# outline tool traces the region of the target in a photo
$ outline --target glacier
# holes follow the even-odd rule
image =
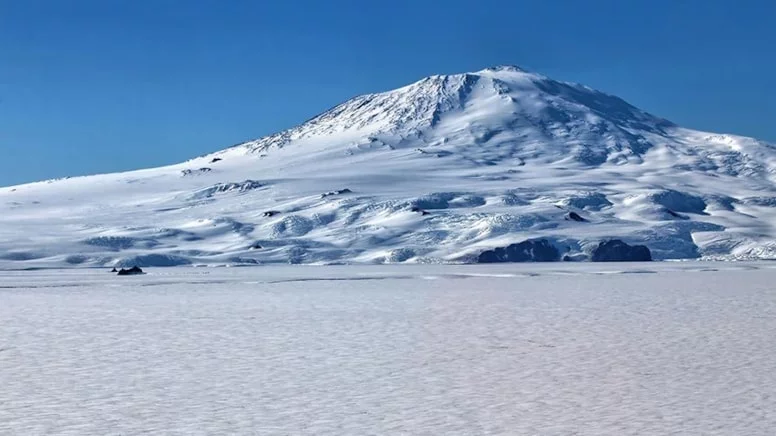
[[[568,260],[590,260],[592,248],[612,238],[647,246],[656,260],[702,259],[733,260],[776,258],[776,146],[753,138],[688,129],[634,107],[621,99],[578,84],[561,82],[511,65],[471,73],[431,76],[397,90],[355,97],[289,130],[170,166],[119,173],[67,178],[0,188],[0,268],[215,265],[382,263],[472,263],[484,251],[528,240],[547,240]]]

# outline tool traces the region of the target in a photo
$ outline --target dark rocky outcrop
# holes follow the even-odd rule
[[[566,220],[570,220],[578,222],[587,222],[587,220],[575,212],[572,211],[567,214],[565,218]]]
[[[186,169],[181,171],[182,176],[188,176],[200,173],[206,173],[212,171],[212,169],[207,167],[203,167],[196,170]]]
[[[110,271],[113,273],[117,273],[118,271],[115,267]]]
[[[224,160],[221,158],[215,157],[217,158],[213,158],[210,162],[211,164],[214,163]]]
[[[143,270],[137,266],[133,266],[132,268],[127,269],[121,268],[117,273],[117,275],[121,276],[128,275],[137,275],[144,274]]]
[[[630,262],[651,261],[652,257],[649,248],[643,245],[630,245],[618,239],[607,240],[602,242],[592,251],[591,260],[594,262]]]
[[[321,194],[321,198],[325,198],[331,196],[346,194],[351,193],[353,192],[350,189],[346,188],[344,189],[333,191],[331,191]]]
[[[431,152],[424,150],[420,148],[417,148],[414,150],[421,154],[426,155],[431,155],[440,158],[448,156],[452,154],[452,152],[443,150],[441,151]]]
[[[537,240],[529,240],[503,247],[499,247],[492,250],[488,250],[481,253],[478,258],[478,263],[520,262],[552,262],[560,260],[560,254],[557,248],[545,239],[539,239]]]
[[[254,180],[246,180],[241,182],[230,182],[220,183],[198,190],[191,194],[189,198],[192,200],[198,200],[211,198],[217,194],[236,193],[234,192],[244,193],[261,188],[265,185],[261,182]]]
[[[411,210],[413,212],[421,214],[422,216],[429,215],[429,212],[418,207],[412,207]]]
[[[670,217],[684,220],[688,220],[690,218],[687,216],[685,216],[673,211],[673,210],[666,208],[662,210],[665,213]]]
[[[269,210],[271,211],[266,211],[263,213],[263,217],[272,217],[277,215],[281,213],[280,211],[274,210]]]

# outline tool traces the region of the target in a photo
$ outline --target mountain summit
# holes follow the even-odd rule
[[[243,145],[251,151],[262,152],[308,138],[350,134],[397,147],[404,145],[437,145],[442,143],[450,145],[467,145],[476,144],[497,148],[520,143],[519,149],[513,149],[509,156],[527,158],[543,155],[547,157],[572,156],[585,164],[600,164],[610,159],[637,158],[650,146],[647,136],[664,134],[666,128],[674,127],[671,123],[648,114],[615,97],[578,85],[555,81],[513,66],[503,66],[465,74],[432,76],[405,87],[389,92],[359,96],[329,110],[298,127]]]
[[[307,143],[313,138],[328,150],[347,147],[356,141],[360,147],[412,148],[429,146],[455,149],[458,157],[477,160],[485,159],[488,164],[505,160],[533,160],[597,166],[607,163],[642,162],[644,154],[656,147],[668,146],[679,161],[688,154],[698,154],[698,167],[719,169],[731,175],[748,174],[765,171],[762,160],[769,161],[772,147],[760,142],[727,135],[706,135],[680,128],[667,120],[651,115],[614,96],[577,84],[556,81],[513,66],[500,66],[472,73],[432,76],[393,91],[355,97],[292,129],[239,146],[253,153],[267,153],[274,149],[298,146],[315,148]]]
[[[539,246],[572,259],[586,260],[601,242],[614,239],[647,246],[655,259],[776,257],[775,199],[776,147],[755,139],[689,130],[636,108],[621,99],[581,85],[561,82],[510,65],[470,73],[432,76],[396,90],[355,97],[292,129],[172,166],[126,173],[56,180],[0,189],[0,257],[10,265],[88,265],[145,266],[197,263],[456,262],[475,261],[481,253],[520,242],[542,240]]]

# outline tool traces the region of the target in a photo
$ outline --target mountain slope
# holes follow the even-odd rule
[[[560,82],[513,67],[499,67],[472,73],[431,77],[393,91],[356,97],[295,128],[176,165],[132,172],[65,179],[0,189],[0,266],[9,268],[60,265],[126,265],[362,262],[470,262],[483,250],[533,238],[546,238],[572,258],[584,259],[597,242],[612,237],[647,245],[657,259],[710,258],[776,258],[776,193],[776,147],[750,138],[692,131],[644,112],[615,97],[579,85]],[[585,221],[567,219],[571,211]]]

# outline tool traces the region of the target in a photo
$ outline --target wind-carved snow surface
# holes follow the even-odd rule
[[[647,245],[657,259],[711,258],[716,259],[776,258],[776,147],[754,139],[689,130],[644,112],[617,98],[580,85],[559,82],[515,67],[500,67],[472,73],[431,77],[393,91],[356,97],[295,128],[176,165],[124,173],[64,179],[0,188],[0,268],[18,268],[72,265],[124,265],[142,256],[145,261],[162,265],[209,264],[397,262],[418,263],[473,261],[481,251],[530,239],[545,238],[571,259],[585,259],[600,241],[611,238]],[[573,211],[585,221],[564,219]]]
[[[0,435],[127,435],[557,435],[602,436],[607,435],[772,436],[776,423],[776,350],[773,345],[776,322],[776,265],[765,263],[666,262],[649,264],[548,263],[527,265],[273,266],[258,268],[151,268],[145,276],[116,277],[101,270],[0,271]]]

